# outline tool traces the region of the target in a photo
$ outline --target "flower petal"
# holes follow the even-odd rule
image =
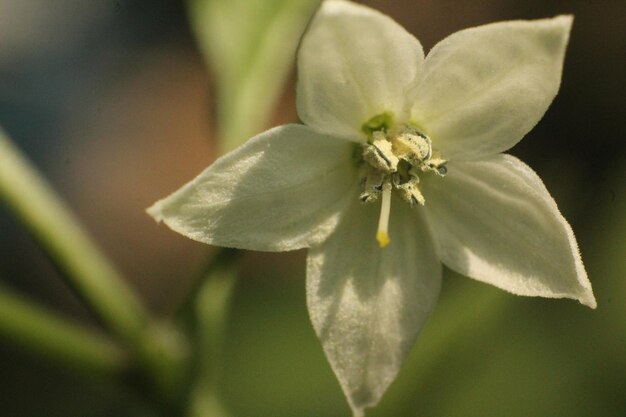
[[[439,254],[445,264],[460,273],[518,295],[558,298],[566,297],[576,299],[593,309],[596,305],[590,283],[581,260],[576,240],[571,228],[560,212],[539,177],[524,163],[510,155],[497,155],[487,160],[478,162],[458,162],[450,164],[448,174],[445,178],[430,178],[425,182],[426,212],[438,244]]]
[[[433,308],[439,293],[441,278],[441,266],[421,215],[398,198],[393,197],[390,227],[391,244],[382,250],[375,241],[379,205],[360,205],[355,194],[353,205],[342,219],[335,232],[321,246],[310,249],[307,264],[307,301],[311,319],[329,361],[347,397],[355,416],[363,416],[363,408],[375,405],[394,378],[412,346],[421,327]]]
[[[361,130],[362,125],[375,116],[391,112],[396,120],[408,118],[408,109],[405,101],[406,91],[415,81],[423,62],[423,49],[415,38],[390,18],[372,9],[346,1],[328,0],[323,3],[302,40],[298,56],[298,81],[297,96],[298,114],[306,124],[323,133],[329,133],[361,141],[366,137]]]
[[[148,211],[157,221],[163,221],[172,229],[192,239],[215,245],[255,250],[280,251],[297,249],[321,242],[333,231],[338,220],[338,215],[349,202],[347,196],[357,185],[356,166],[352,160],[353,144],[316,133],[303,125],[285,125],[265,132],[251,139],[238,149],[219,159],[196,178],[168,197],[154,204]]]
[[[434,144],[446,158],[464,160],[480,158],[504,151],[516,144],[540,120],[555,96],[559,88],[565,51],[572,22],[572,16],[559,16],[553,19],[502,22],[464,30],[451,35],[435,46],[425,60],[424,77],[417,89],[413,117],[430,135]]]

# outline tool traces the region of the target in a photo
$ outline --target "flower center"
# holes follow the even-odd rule
[[[433,152],[431,139],[425,134],[412,126],[403,125],[389,129],[383,126],[378,130],[371,131],[371,140],[363,146],[361,167],[362,171],[360,200],[364,203],[370,203],[375,202],[382,198],[381,209],[377,237],[380,247],[386,247],[389,243],[388,227],[390,210],[391,193],[393,189],[412,207],[425,204],[425,200],[419,188],[419,173],[426,172],[432,172],[443,177],[447,172],[446,165],[447,161]]]

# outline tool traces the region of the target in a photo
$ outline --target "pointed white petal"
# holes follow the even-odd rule
[[[446,158],[464,160],[480,158],[504,151],[516,144],[541,118],[559,89],[565,51],[572,22],[572,16],[560,16],[552,19],[502,22],[464,30],[453,34],[436,45],[425,60],[424,77],[418,88],[413,114],[415,121],[424,128],[431,137],[435,147],[439,149]]]
[[[524,163],[509,155],[496,155],[485,161],[449,163],[448,175],[444,178],[430,178],[425,182],[426,212],[438,244],[439,254],[445,264],[458,272],[518,295],[537,296],[556,298],[573,298],[592,308],[597,305],[580,256],[576,240],[571,228],[560,212],[539,177]]]
[[[439,293],[441,278],[441,265],[435,253],[433,244],[418,210],[411,209],[405,202],[393,196],[389,229],[390,245],[380,249],[376,236],[379,204],[362,205],[356,201],[343,218],[336,231],[321,246],[310,249],[308,257],[307,278],[307,299],[310,317],[329,361],[347,397],[355,416],[362,416],[364,408],[375,405],[394,378],[412,346],[421,327],[433,308]]]
[[[219,159],[196,178],[168,197],[155,203],[148,211],[157,221],[162,221],[174,230],[192,239],[215,245],[255,250],[280,251],[297,249],[321,242],[332,232],[338,220],[338,213],[350,202],[346,196],[357,186],[358,181],[355,164],[352,160],[353,145],[348,142],[316,133],[303,125],[285,125],[260,134],[236,150]]]
[[[305,123],[319,131],[359,140],[363,138],[362,125],[373,117],[386,112],[392,112],[396,120],[408,117],[408,109],[405,101],[406,91],[414,82],[423,64],[423,49],[415,38],[390,18],[372,9],[346,1],[328,0],[323,3],[302,40],[298,56],[298,81],[297,96],[298,114]]]

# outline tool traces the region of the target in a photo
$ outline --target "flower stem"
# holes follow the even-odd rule
[[[69,323],[47,310],[19,297],[5,288],[0,287],[0,333],[4,339],[9,340],[29,351],[85,374],[107,377],[120,377],[128,370],[127,358],[122,350],[108,339],[99,334]]]
[[[237,270],[236,261],[240,252],[223,248],[221,253],[216,257],[200,286],[195,294],[194,301],[196,357],[189,395],[189,406],[187,416],[192,417],[227,417],[228,415],[220,399],[219,386],[223,353],[224,330],[232,294],[236,282]]]
[[[101,253],[72,215],[69,210],[52,190],[49,185],[15,147],[0,128],[0,197],[23,223],[40,243],[44,249],[64,272],[70,284],[105,325],[124,340],[132,345],[136,343],[148,320],[147,313],[115,269]]]

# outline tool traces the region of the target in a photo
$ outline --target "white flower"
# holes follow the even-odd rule
[[[425,59],[420,42],[387,16],[366,7],[339,0],[328,0],[322,5],[302,41],[298,57],[298,112],[305,125],[285,125],[264,132],[213,164],[187,185],[149,209],[150,214],[181,234],[212,245],[278,252],[310,247],[307,264],[307,298],[311,320],[356,417],[362,415],[364,408],[375,405],[394,378],[437,299],[441,280],[441,263],[460,273],[519,295],[575,299],[593,308],[596,304],[572,231],[538,176],[523,161],[500,153],[512,147],[538,122],[557,93],[572,19],[569,15],[534,21],[508,21],[460,31],[438,43]]]

